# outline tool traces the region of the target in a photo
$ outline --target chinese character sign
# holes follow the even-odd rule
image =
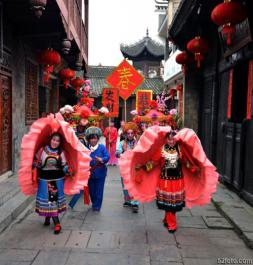
[[[152,90],[139,90],[136,95],[136,109],[138,113],[142,113],[144,110],[149,108],[149,103],[152,99]]]
[[[102,94],[102,102],[103,106],[108,108],[109,112],[106,116],[111,117],[118,117],[119,101],[119,92],[117,88],[104,88]]]
[[[119,94],[124,100],[128,100],[126,99],[131,96],[131,95],[137,87],[141,85],[144,79],[142,75],[131,65],[125,60],[124,59],[121,63],[113,72],[107,79],[107,83],[114,87],[119,89]]]

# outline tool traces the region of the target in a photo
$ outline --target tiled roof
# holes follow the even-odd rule
[[[146,49],[151,55],[156,57],[160,57],[161,59],[162,60],[164,56],[164,45],[161,43],[157,42],[149,37],[148,35],[141,40],[133,44],[129,45],[125,44],[121,44],[120,48],[123,55],[128,58],[129,57],[137,57]]]
[[[91,82],[92,92],[95,97],[97,97],[101,95],[103,88],[108,87],[110,86],[106,83],[106,77],[112,73],[112,72],[115,68],[115,66],[89,66],[88,71],[87,77]],[[154,94],[156,94],[160,93],[163,89],[164,83],[162,78],[145,78],[142,84],[137,90],[142,89],[142,90],[146,89],[150,89],[153,90]]]

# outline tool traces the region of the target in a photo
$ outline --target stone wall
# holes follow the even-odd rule
[[[199,90],[201,85],[198,78],[195,74],[191,73],[187,74],[186,74],[185,80],[184,91],[184,127],[190,128],[194,130],[196,132],[198,132],[199,114]]]

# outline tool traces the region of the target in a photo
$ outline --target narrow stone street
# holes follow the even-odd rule
[[[103,208],[100,213],[94,213],[88,207],[83,205],[83,200],[80,200],[74,210],[69,210],[62,218],[63,232],[59,235],[53,235],[53,228],[43,227],[43,220],[34,213],[32,205],[6,230],[0,236],[0,265],[103,265],[166,265],[171,264],[178,265],[182,264],[187,265],[238,264],[252,264],[253,253],[236,234],[231,226],[217,211],[213,204],[202,208],[186,209],[178,215],[178,231],[173,235],[168,233],[161,223],[164,212],[157,210],[155,204],[148,204],[142,205],[138,214],[133,214],[130,209],[122,208],[122,194],[118,168],[110,167],[105,189]],[[251,262],[239,263],[241,259],[251,259]],[[230,259],[224,264],[225,258]],[[238,263],[232,263],[232,258]]]

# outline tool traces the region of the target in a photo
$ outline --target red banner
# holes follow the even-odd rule
[[[144,110],[149,108],[149,101],[152,100],[153,92],[152,90],[138,90],[136,94],[136,109],[138,113],[142,113]]]
[[[118,117],[119,111],[119,92],[117,88],[104,88],[102,94],[102,103],[104,107],[108,108],[109,112],[109,113],[105,115],[108,117]]]
[[[248,83],[247,100],[247,114],[246,119],[250,120],[252,115],[252,101],[253,93],[252,95],[253,91],[253,61],[252,59],[249,63],[249,68],[248,79]]]
[[[118,88],[119,90],[119,95],[125,100],[131,96],[131,95],[137,87],[141,85],[144,79],[144,77],[131,65],[125,60],[123,60],[120,64],[113,72],[110,76],[107,77],[107,83],[113,87]]]
[[[233,77],[234,69],[231,69],[229,75],[229,82],[228,95],[227,110],[227,118],[230,119],[231,119],[232,107],[232,102],[233,86]]]

